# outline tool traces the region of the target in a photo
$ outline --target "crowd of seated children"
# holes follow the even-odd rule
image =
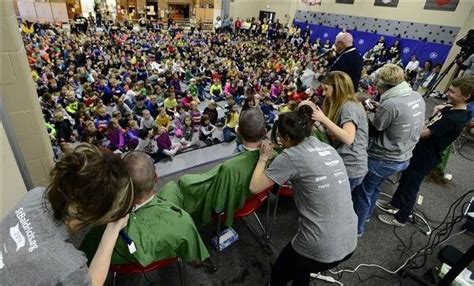
[[[191,115],[194,136],[199,137],[202,114],[207,114],[211,125],[222,130],[223,136],[215,139],[227,142],[234,141],[239,112],[253,106],[261,107],[270,126],[280,112],[285,112],[307,98],[322,103],[322,90],[320,86],[310,90],[302,84],[300,78],[306,66],[312,66],[316,73],[315,80],[324,77],[333,59],[330,54],[333,48],[329,38],[324,43],[319,39],[312,41],[308,23],[301,29],[293,24],[286,27],[280,23],[248,19],[241,22],[240,28],[223,29],[220,33],[203,33],[198,27],[188,32],[173,24],[166,29],[128,29],[126,23],[110,22],[114,29],[98,30],[91,24],[86,34],[51,25],[35,25],[34,32],[24,29],[22,37],[48,130],[55,150],[61,143],[88,142],[119,152],[125,152],[149,145],[148,152],[153,155],[171,149],[152,148],[146,141],[149,135],[140,137],[140,129],[151,130],[158,126],[168,135],[173,143],[180,142],[184,135],[184,113]],[[382,37],[365,57],[366,64],[361,87],[372,96],[376,96],[372,73],[385,62],[396,62],[400,64],[400,45],[398,40],[389,47]],[[419,70],[416,61],[407,65],[407,75],[413,79],[413,87],[428,88],[435,82],[437,70]],[[218,108],[224,104],[225,115],[219,118]],[[188,143],[196,140],[189,138],[191,131],[186,127],[188,137],[184,141]],[[95,130],[90,126],[90,121],[94,122]]]

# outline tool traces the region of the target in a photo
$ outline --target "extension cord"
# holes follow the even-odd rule
[[[330,276],[325,276],[318,273],[312,273],[311,272],[310,277],[314,278],[328,282],[333,283],[338,283],[340,285],[344,285],[341,282],[337,281],[334,277]]]

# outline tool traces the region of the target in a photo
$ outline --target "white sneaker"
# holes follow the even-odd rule
[[[396,218],[392,215],[379,215],[378,217],[380,221],[386,224],[391,225],[397,226],[399,227],[403,227],[406,225],[403,223],[398,222]]]
[[[380,199],[376,201],[376,206],[381,210],[388,213],[393,215],[393,214],[397,213],[399,209],[396,208],[391,205],[390,202],[384,200],[380,200]]]

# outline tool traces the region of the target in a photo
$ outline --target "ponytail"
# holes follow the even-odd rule
[[[311,117],[312,117],[313,110],[310,106],[306,105],[302,105],[299,109],[293,112],[285,113],[281,114],[278,119],[275,123],[272,130],[271,137],[272,142],[275,144],[277,143],[277,135],[285,139],[291,141],[295,145],[297,145],[303,141],[303,140],[312,135],[312,130],[314,122]]]

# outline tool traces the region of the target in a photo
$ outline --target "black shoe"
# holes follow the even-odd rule
[[[222,142],[217,138],[215,138],[212,140],[213,144],[218,144]]]

